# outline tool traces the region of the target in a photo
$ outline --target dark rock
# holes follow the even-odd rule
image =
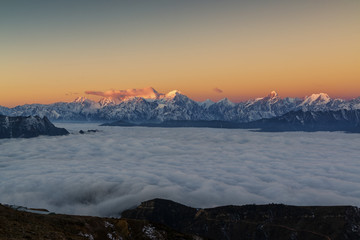
[[[89,133],[93,133],[98,132],[100,131],[95,129],[96,130],[90,130],[92,129],[86,131]]]
[[[0,115],[0,138],[21,138],[21,137],[25,138],[36,137],[40,135],[56,136],[61,135],[66,135],[70,133],[64,128],[57,128],[49,121],[47,117],[41,118],[37,116],[33,116],[23,117],[25,116],[12,117],[4,116]]]
[[[132,126],[139,126],[139,124],[137,124],[130,122],[122,120],[119,120],[119,121],[104,123],[99,126],[121,126],[125,127]]]
[[[84,130],[80,130],[79,132],[80,134],[91,133],[95,133],[100,131],[98,130],[94,129],[96,130],[88,130],[85,132]]]

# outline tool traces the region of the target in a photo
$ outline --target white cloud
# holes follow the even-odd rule
[[[148,88],[138,89],[117,90],[109,90],[104,92],[100,91],[85,91],[85,94],[92,95],[100,96],[113,100],[117,101],[118,103],[123,100],[129,97],[141,97],[145,98],[156,99],[164,96],[164,94],[160,93],[159,93],[154,89],[151,87],[146,87]]]
[[[142,201],[157,197],[166,198],[196,207],[210,207],[229,204],[273,203],[282,203],[296,205],[360,205],[360,148],[360,140],[357,134],[331,133],[256,133],[245,130],[177,128],[168,129],[158,128],[144,128],[100,127],[93,124],[55,124],[75,132],[81,129],[99,129],[103,131],[93,134],[73,134],[69,136],[53,137],[41,137],[30,139],[10,139],[0,140],[0,202],[5,203],[45,208],[60,213],[81,214],[105,216],[115,216],[123,210],[138,204]]]

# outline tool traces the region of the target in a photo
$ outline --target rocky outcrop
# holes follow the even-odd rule
[[[208,209],[197,209],[185,206],[176,202],[160,199],[154,199],[143,203],[135,209],[124,211],[122,217],[129,219],[147,220],[156,223],[163,224],[180,232],[199,235],[206,238],[219,240],[240,239],[273,240],[294,240],[299,239],[315,240],[360,239],[360,213],[358,208],[350,206],[318,207],[320,206],[306,207],[289,206],[280,204],[259,205],[227,206]]]
[[[56,136],[61,135],[66,135],[70,133],[64,128],[58,128],[53,125],[46,117],[41,118],[37,116],[29,116],[25,117],[21,116],[15,117],[4,116],[0,115],[0,138],[21,138],[21,137],[25,138],[36,137],[40,135]]]

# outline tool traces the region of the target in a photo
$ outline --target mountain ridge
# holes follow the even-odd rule
[[[53,121],[115,121],[117,120],[146,122],[174,120],[202,120],[213,121],[211,120],[238,122],[249,122],[267,118],[278,117],[292,111],[335,111],[344,109],[349,110],[353,110],[360,109],[360,97],[348,100],[340,99],[333,99],[324,93],[314,94],[301,98],[282,98],[274,91],[270,92],[267,96],[261,98],[257,98],[235,103],[226,98],[222,99],[217,102],[213,102],[209,100],[202,102],[198,102],[188,97],[177,90],[172,91],[166,94],[158,93],[154,88],[148,88],[141,90],[113,91],[109,93],[95,93],[105,97],[96,102],[84,97],[79,97],[72,102],[59,102],[51,104],[29,104],[18,106],[12,108],[0,107],[0,114],[11,116],[23,116],[38,115],[42,117],[46,116]],[[114,97],[118,98],[114,101]]]

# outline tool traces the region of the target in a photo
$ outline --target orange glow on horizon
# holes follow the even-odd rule
[[[189,89],[188,91],[184,91],[179,88],[177,89],[183,94],[196,101],[204,101],[208,99],[216,102],[224,98],[227,98],[235,103],[266,96],[273,90],[277,92],[281,98],[290,97],[295,97],[302,98],[310,95],[314,93],[318,93],[323,92],[328,94],[331,98],[336,99],[334,98],[350,99],[360,97],[356,88],[354,86],[354,90],[351,92],[344,90],[342,95],[340,89],[328,89],[328,91],[319,90],[317,91],[312,91],[308,89],[299,89],[299,93],[291,89],[287,91],[285,90],[273,88],[265,89],[252,89],[252,91],[243,92],[239,94],[240,90],[223,88],[221,93],[214,91],[214,88],[206,88],[200,92],[195,89]],[[31,104],[37,103],[42,104],[49,104],[57,102],[69,102],[74,101],[77,97],[84,96],[92,100],[97,101],[104,97],[112,97],[109,95],[105,96],[85,94],[86,91],[81,90],[77,92],[68,92],[64,94],[54,94],[50,92],[46,95],[42,94],[38,96],[34,93],[29,94],[24,88],[23,91],[19,90],[18,93],[24,96],[24,98],[20,98],[15,102],[3,102],[0,106],[10,107],[14,107],[18,105]],[[137,96],[147,98],[147,97],[154,98],[151,93],[136,95],[135,93],[131,96]],[[161,91],[155,88],[156,91],[160,94],[165,94],[176,89],[172,89]],[[112,90],[114,93],[119,92],[116,90]],[[110,91],[104,91],[108,93]]]

